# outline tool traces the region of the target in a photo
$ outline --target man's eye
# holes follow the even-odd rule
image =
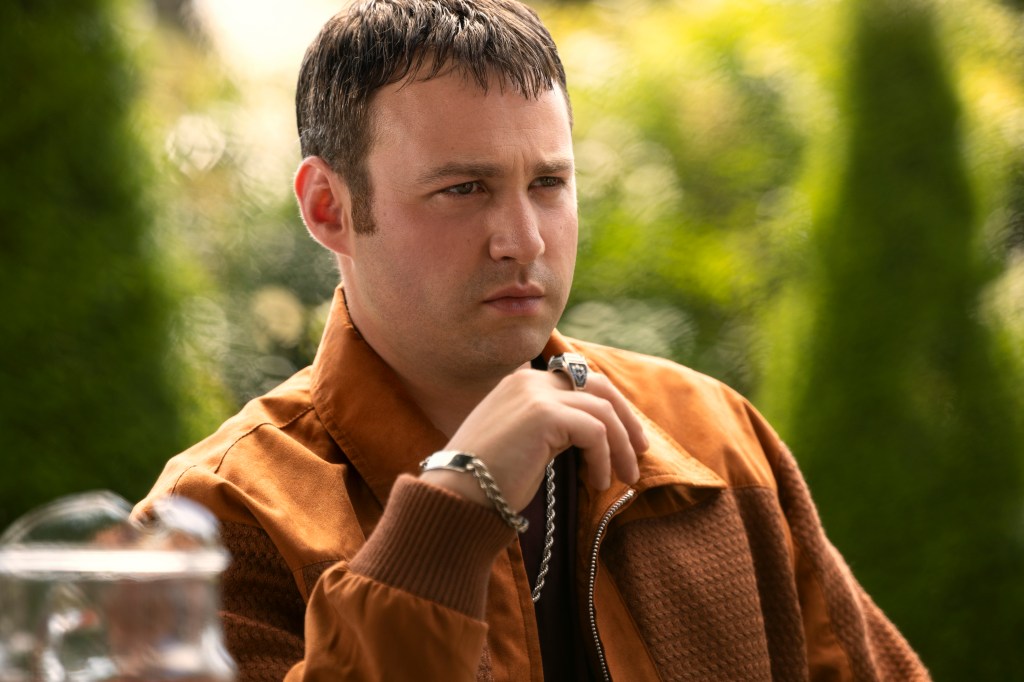
[[[540,187],[557,187],[564,183],[561,177],[545,176],[539,178],[534,181],[534,185]]]
[[[462,196],[470,195],[480,189],[479,183],[475,181],[470,181],[472,182],[461,183],[448,188],[444,190],[444,193]]]

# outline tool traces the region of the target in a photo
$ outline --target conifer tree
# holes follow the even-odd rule
[[[0,324],[0,454],[4,472],[0,479],[0,528],[29,508],[67,492],[104,487],[134,499],[145,493],[168,456],[184,445],[168,350],[168,299],[155,270],[147,234],[151,216],[145,197],[148,178],[146,157],[131,128],[132,69],[112,19],[114,9],[108,0],[4,2],[0,14],[0,77],[6,97],[0,120]]]
[[[938,679],[1004,680],[1018,678],[1024,665],[1019,643],[1024,631],[1024,557],[1021,411],[1007,362],[1000,358],[977,312],[983,286],[994,273],[979,249],[980,223],[961,148],[959,106],[942,54],[934,8],[922,0],[852,0],[849,60],[841,99],[845,133],[837,179],[818,205],[817,247],[820,264],[810,297],[810,331],[794,364],[801,370],[784,434],[803,465],[829,534],[873,597],[900,627]]]

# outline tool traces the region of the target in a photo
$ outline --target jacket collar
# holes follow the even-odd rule
[[[405,390],[397,375],[363,339],[350,320],[344,301],[343,291],[339,285],[336,291],[322,340],[313,363],[311,387],[312,402],[322,423],[382,504],[386,501],[395,480],[401,473],[415,473],[421,460],[432,452],[443,448],[447,440],[429,421]]]
[[[336,291],[322,340],[313,364],[311,390],[313,404],[321,422],[383,505],[395,480],[401,473],[415,473],[422,458],[444,447],[448,439],[434,427],[404,389],[397,375],[361,337],[349,318],[340,285]],[[651,448],[639,457],[640,479],[633,487],[639,491],[663,485],[720,488],[726,485],[719,476],[691,455],[648,418],[634,409],[644,422]],[[543,351],[545,361],[553,354],[581,351],[573,341],[555,331]],[[599,505],[608,500],[609,505],[625,493],[628,487],[620,483],[595,497]],[[591,360],[591,369],[600,372],[601,367]]]

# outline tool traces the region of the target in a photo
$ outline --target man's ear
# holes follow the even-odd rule
[[[314,239],[326,248],[339,255],[351,255],[350,245],[353,235],[351,195],[346,182],[320,157],[313,156],[305,158],[300,164],[294,178],[294,190],[304,223]]]

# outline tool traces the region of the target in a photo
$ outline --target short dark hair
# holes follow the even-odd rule
[[[364,160],[373,142],[370,100],[379,88],[414,77],[425,80],[454,71],[487,90],[492,74],[500,77],[499,87],[510,86],[525,97],[535,98],[559,84],[568,104],[565,72],[550,34],[532,9],[515,0],[369,0],[357,3],[328,21],[306,52],[299,74],[296,96],[296,115],[302,156],[320,156],[345,179],[351,191],[357,231],[373,231],[370,207],[371,188]]]

